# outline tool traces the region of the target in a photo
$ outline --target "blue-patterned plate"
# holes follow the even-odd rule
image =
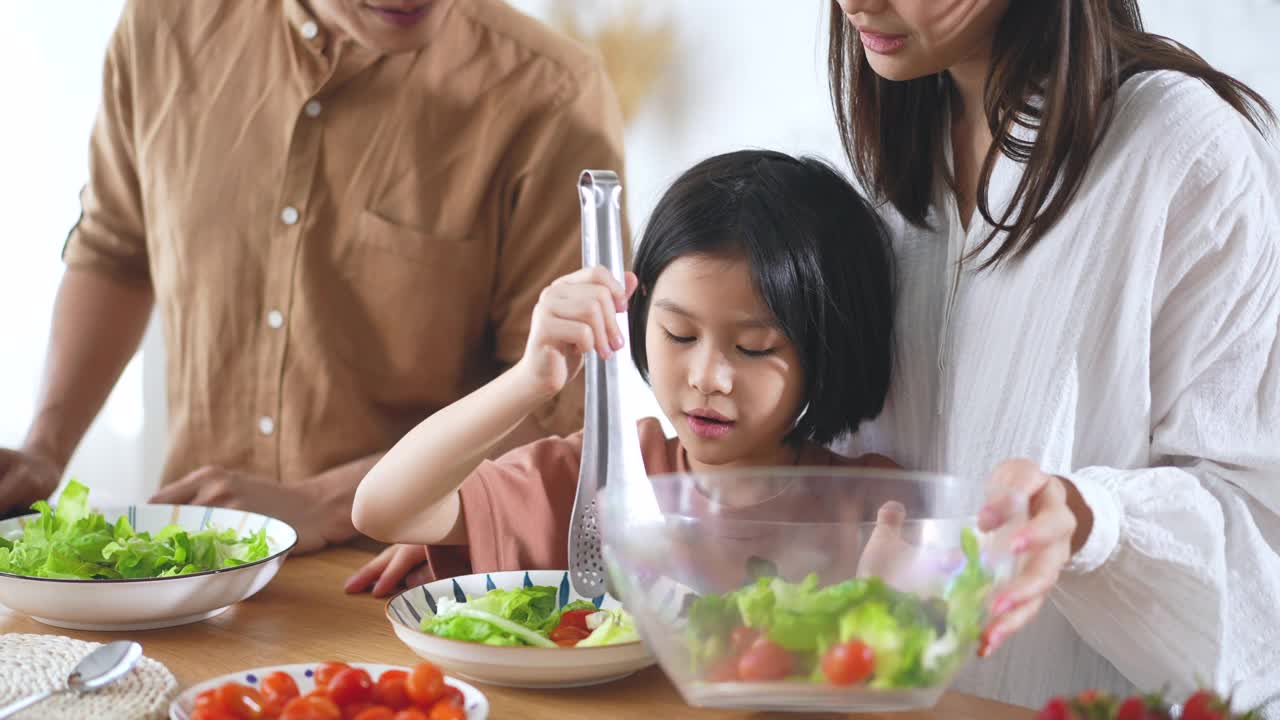
[[[434,614],[438,600],[445,597],[464,602],[471,597],[478,597],[493,589],[511,589],[535,585],[557,586],[561,605],[586,598],[603,609],[620,608],[620,604],[611,596],[584,598],[573,591],[567,572],[562,570],[482,573],[438,581],[404,591],[387,602],[386,613],[398,637],[417,654],[435,663],[448,672],[480,682],[506,686],[543,688],[593,685],[620,679],[654,663],[654,659],[642,642],[636,642],[600,647],[578,648],[500,647],[441,638],[420,631],[421,618]]]
[[[298,685],[300,693],[304,695],[315,688],[313,673],[319,663],[306,663],[264,667],[228,674],[202,682],[187,689],[172,702],[169,709],[170,720],[188,720],[193,711],[196,696],[205,691],[232,682],[248,685],[256,688],[266,675],[276,671],[282,671],[290,675]],[[476,688],[465,682],[446,676],[445,682],[463,693],[468,720],[487,720],[489,709],[487,698]],[[382,673],[388,670],[400,670],[411,673],[410,667],[350,662],[349,667],[364,669],[375,682]]]

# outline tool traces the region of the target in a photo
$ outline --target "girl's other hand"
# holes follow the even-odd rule
[[[623,336],[616,315],[627,310],[627,302],[637,285],[635,274],[626,272],[624,288],[603,265],[579,270],[557,279],[543,291],[533,312],[531,326],[525,352],[517,366],[540,393],[550,397],[558,393],[581,370],[584,353],[593,351],[606,358],[623,348]]]

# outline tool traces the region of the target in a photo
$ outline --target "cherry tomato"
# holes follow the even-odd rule
[[[793,662],[791,655],[780,645],[762,636],[743,654],[738,663],[738,674],[741,680],[750,682],[778,680],[783,679],[791,673]]]
[[[730,652],[735,655],[740,655],[746,652],[761,634],[758,630],[744,626],[739,626],[734,628],[730,635]]]
[[[375,685],[374,692],[374,698],[377,703],[388,707],[394,711],[409,707],[413,702],[409,696],[406,687],[409,673],[401,670],[387,670],[381,674]]]
[[[217,688],[217,702],[234,717],[244,720],[261,720],[263,716],[264,701],[258,690],[235,683],[229,683]]]
[[[578,627],[561,625],[552,630],[549,634],[549,639],[553,642],[562,647],[574,647],[582,640],[589,636],[590,633],[586,630]]]
[[[446,684],[443,692],[440,698],[436,701],[435,705],[446,703],[456,704],[459,707],[465,707],[465,697],[461,690],[456,687]]]
[[[265,675],[261,682],[260,689],[263,697],[268,700],[277,699],[285,702],[301,694],[294,678],[287,673],[280,671],[275,671]]]
[[[212,688],[201,692],[196,697],[194,703],[194,709],[199,709],[215,707],[222,707],[218,696],[218,688]]]
[[[326,686],[326,692],[331,700],[340,707],[350,705],[371,703],[374,695],[372,680],[368,672],[362,669],[348,667],[332,676]]]
[[[342,715],[340,710],[333,702],[322,696],[314,695],[308,695],[290,700],[285,706],[279,720],[342,720]]]
[[[266,720],[278,720],[283,711],[283,709],[292,698],[264,698],[263,718]]]
[[[401,710],[393,716],[393,720],[430,720],[429,716],[419,709],[415,708],[411,708],[409,709]]]
[[[873,650],[863,642],[855,640],[833,646],[822,657],[822,670],[828,681],[836,685],[853,685],[864,681],[874,672],[875,662],[875,655]]]
[[[589,631],[586,622],[586,618],[597,611],[583,609],[567,611],[562,614],[557,627],[574,627],[585,631]]]
[[[466,720],[466,712],[461,706],[451,703],[441,702],[437,702],[432,708],[428,716],[428,720]]]
[[[341,706],[342,720],[352,720],[364,711],[373,707],[372,703],[355,703]]]
[[[317,689],[326,687],[332,678],[341,671],[349,668],[348,664],[332,661],[328,661],[320,664],[316,669],[314,673],[314,678]]]
[[[443,675],[438,667],[430,663],[420,663],[413,668],[406,685],[409,697],[420,708],[428,710],[443,693],[445,685]]]
[[[191,716],[191,720],[237,720],[237,718],[228,711],[218,706],[195,707]]]
[[[354,720],[394,720],[395,711],[385,706],[379,705],[363,710],[352,719]]]
[[[710,667],[706,673],[704,679],[709,682],[736,682],[740,679],[738,673],[738,665],[741,657],[734,655],[730,655],[722,659]]]

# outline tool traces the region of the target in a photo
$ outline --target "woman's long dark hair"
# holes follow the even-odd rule
[[[1003,230],[1007,236],[980,267],[986,268],[1023,255],[1061,218],[1082,182],[1091,158],[1112,120],[1112,104],[1107,102],[1132,75],[1150,70],[1172,70],[1200,79],[1260,130],[1276,117],[1262,96],[1241,82],[1217,70],[1192,51],[1164,37],[1144,32],[1137,0],[1058,0],[1050,2],[1011,2],[993,38],[992,65],[985,85],[984,110],[994,141],[982,163],[975,206],[994,230],[968,258],[979,256]],[[911,224],[926,226],[937,171],[952,189],[956,185],[940,160],[948,96],[953,92],[951,80],[945,73],[902,82],[884,80],[871,69],[855,30],[834,0],[830,16],[829,81],[843,147],[862,183],[881,200],[891,203]],[[1027,166],[1002,217],[992,217],[987,189],[999,152]],[[1016,138],[1016,125],[1037,129],[1033,143]]]

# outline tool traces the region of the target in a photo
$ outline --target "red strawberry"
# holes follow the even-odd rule
[[[1084,704],[1091,704],[1097,701],[1100,696],[1099,690],[1093,689],[1086,689],[1078,694],[1077,699],[1078,702]]]
[[[1200,690],[1190,696],[1184,705],[1180,720],[1228,720],[1228,709],[1225,703],[1213,692],[1209,690]]]
[[[1145,703],[1142,698],[1134,696],[1126,699],[1120,706],[1116,716],[1115,720],[1147,720],[1147,708]]]
[[[1067,701],[1064,698],[1056,697],[1049,700],[1039,712],[1037,715],[1037,720],[1075,720]]]
[[[1134,696],[1128,698],[1120,705],[1114,720],[1170,720],[1170,716],[1168,711],[1160,697],[1156,695],[1149,695],[1144,697]]]

